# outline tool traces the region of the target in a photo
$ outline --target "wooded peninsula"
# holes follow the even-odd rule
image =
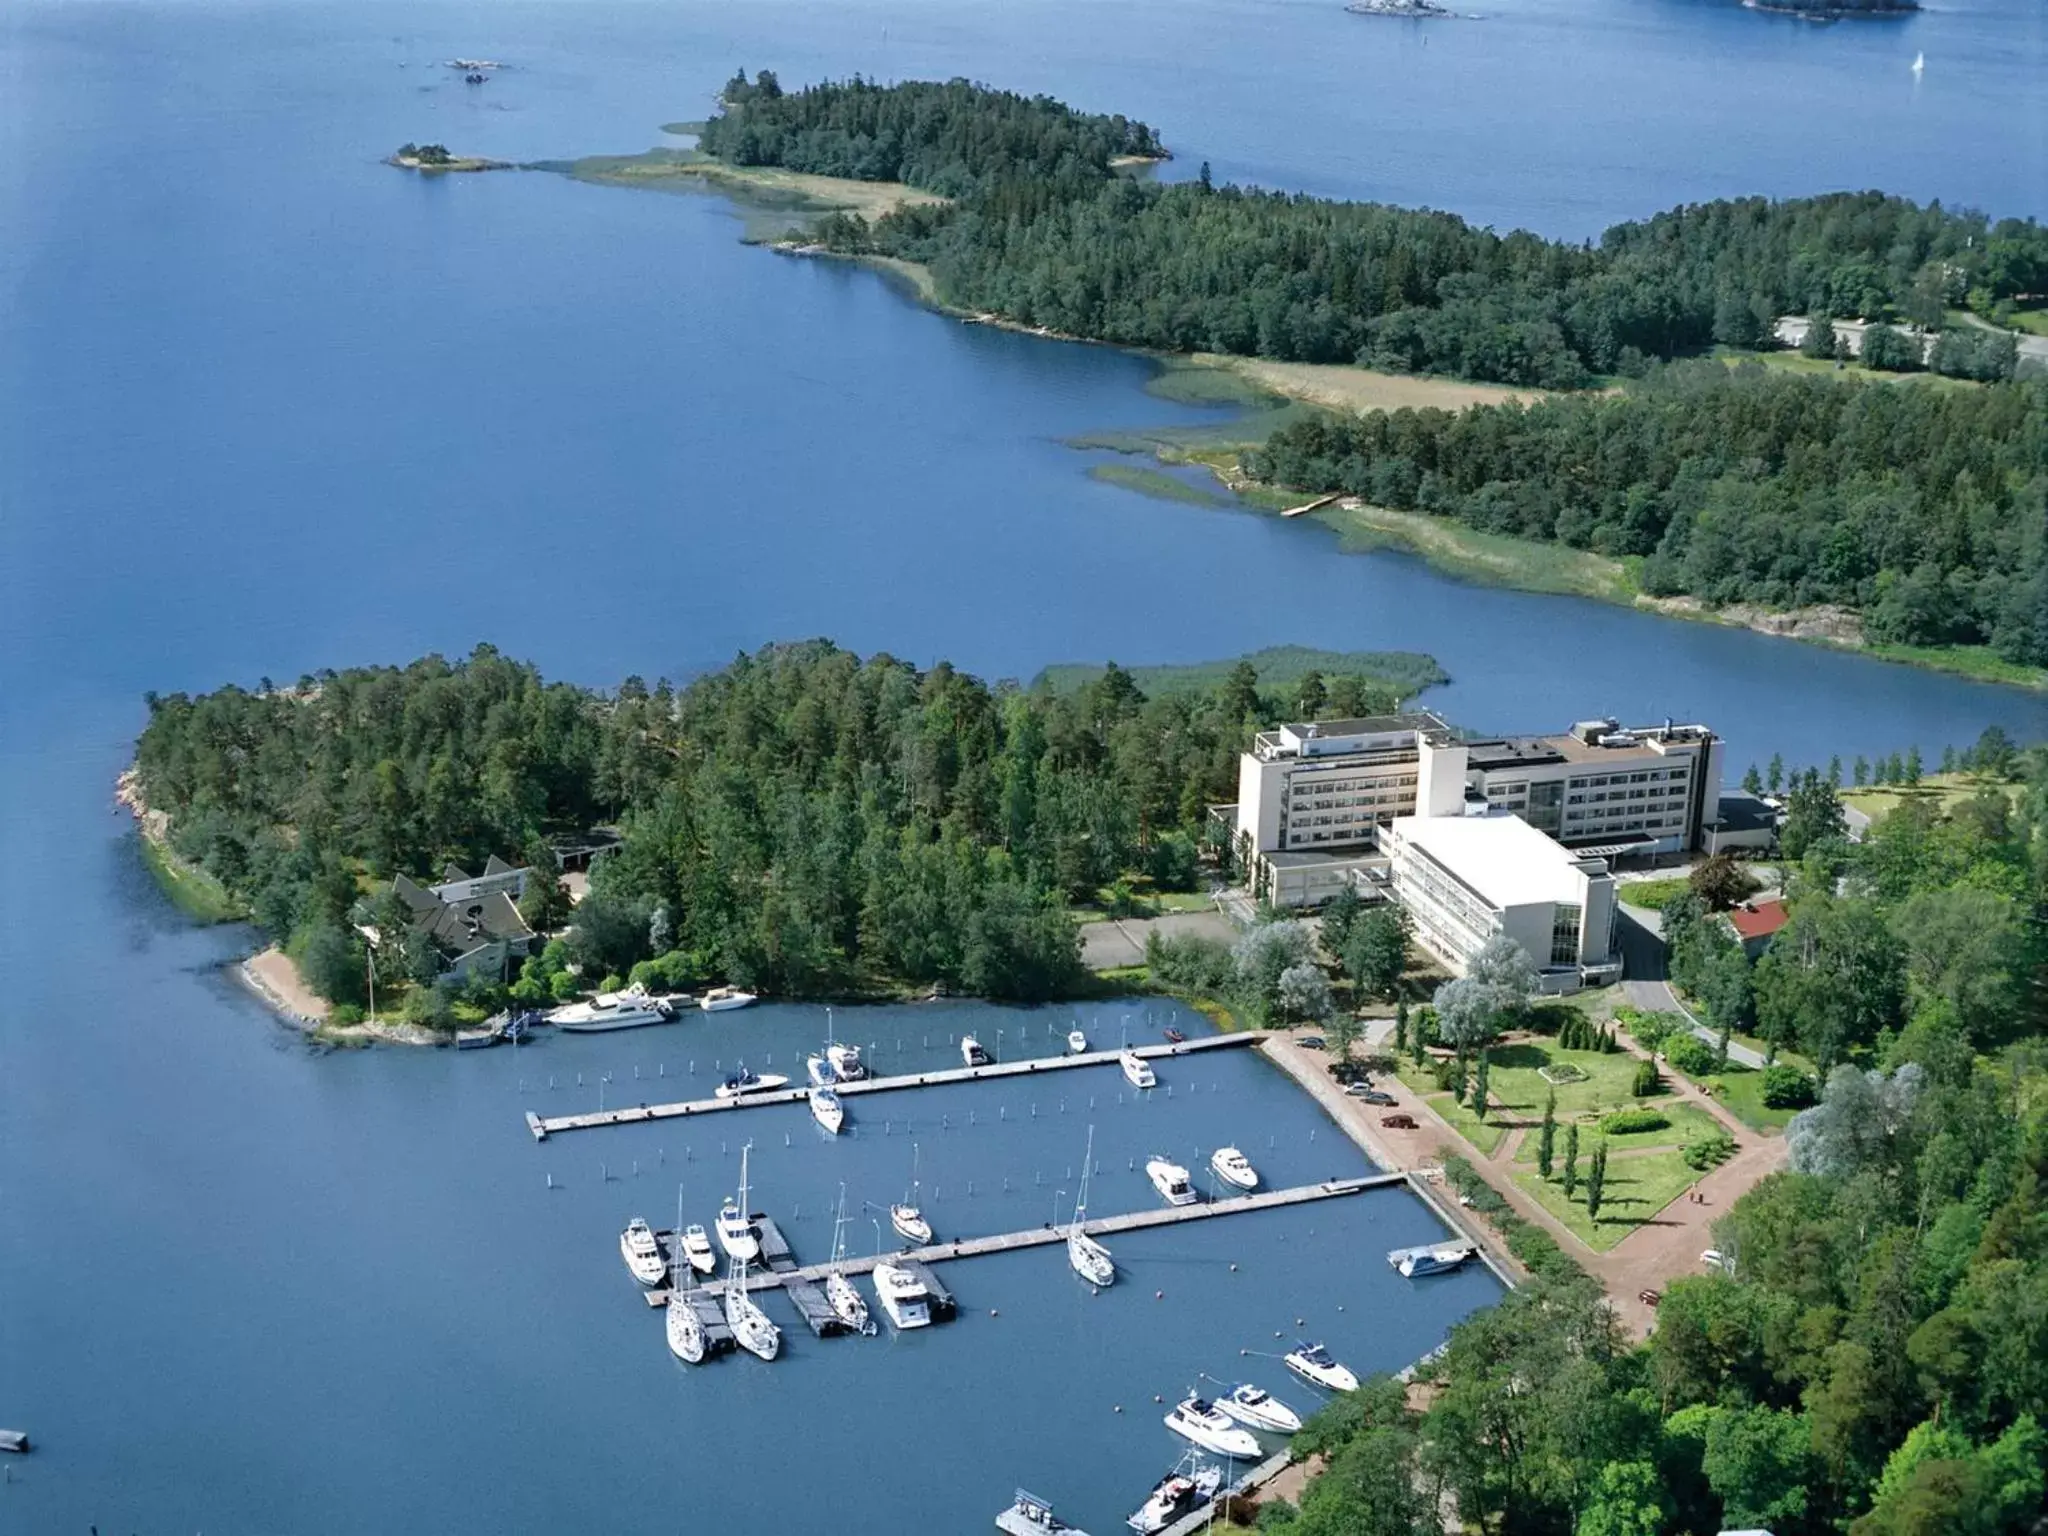
[[[1999,219],[1871,192],[1692,204],[1612,228],[1586,246],[1475,227],[1455,215],[1214,185],[1209,173],[1169,186],[1120,173],[1129,160],[1164,153],[1150,126],[960,82],[884,86],[856,79],[787,93],[766,73],[729,82],[701,144],[724,162],[902,182],[946,198],[873,218],[832,213],[801,238],[834,252],[916,264],[941,304],[1063,334],[1159,350],[1339,364],[1542,388],[1566,395],[1540,404],[1333,418],[1286,427],[1242,463],[1250,476],[1310,493],[1345,492],[1381,505],[1624,560],[1639,591],[1780,609],[1831,603],[1863,615],[1866,638],[1896,647],[1984,647],[2010,667],[2048,666],[2048,382],[2016,381],[2015,338],[1991,324],[2048,295],[2048,230],[2032,219]],[[1766,354],[1784,314],[1814,316],[1803,347],[1817,373],[1680,361],[1717,349]],[[1856,376],[1830,317],[1864,316]],[[1970,386],[1889,383],[1926,369]]]

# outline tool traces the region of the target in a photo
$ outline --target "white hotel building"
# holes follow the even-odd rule
[[[1489,818],[1505,812],[1565,854],[1595,863],[1614,857],[1688,852],[1702,847],[1719,813],[1722,746],[1705,726],[1675,724],[1629,729],[1610,719],[1581,722],[1559,735],[1467,740],[1430,713],[1299,723],[1260,733],[1241,759],[1238,802],[1230,809],[1236,860],[1251,893],[1280,907],[1317,907],[1346,884],[1385,891],[1396,881],[1390,830],[1399,819]],[[1483,833],[1455,849],[1460,864],[1491,847],[1509,848],[1501,834]],[[1602,917],[1589,948],[1581,963],[1604,965],[1610,919]],[[1556,945],[1530,947],[1540,965]],[[1529,843],[1515,857],[1526,863]]]

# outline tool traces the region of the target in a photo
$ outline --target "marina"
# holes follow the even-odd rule
[[[915,1088],[1031,1075],[1092,1066],[1119,1065],[1132,1058],[1145,1063],[1216,1050],[1255,1045],[1265,1038],[1263,1032],[1249,1031],[1195,1038],[1169,1044],[1024,1059],[845,1082],[835,1088],[841,1098]],[[569,1131],[638,1124],[766,1105],[793,1104],[808,1099],[810,1088],[780,1088],[658,1104],[638,1104],[580,1114],[546,1117],[529,1110],[524,1118],[535,1142]]]

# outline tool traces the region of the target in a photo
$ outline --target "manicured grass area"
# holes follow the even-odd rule
[[[1798,1110],[1769,1108],[1762,1103],[1763,1073],[1732,1065],[1724,1072],[1702,1080],[1701,1085],[1716,1096],[1717,1100],[1744,1124],[1760,1133],[1782,1129]]]
[[[1655,1098],[1640,1101],[1643,1107],[1656,1110],[1670,1121],[1669,1126],[1659,1130],[1610,1135],[1599,1132],[1594,1124],[1582,1124],[1580,1131],[1582,1150],[1595,1138],[1606,1140],[1613,1152],[1651,1148],[1680,1148],[1709,1138],[1726,1128],[1710,1114],[1694,1105],[1668,1098],[1661,1101]],[[1514,1160],[1518,1166],[1535,1166],[1538,1145],[1537,1133],[1532,1129],[1517,1150]],[[1563,1132],[1561,1120],[1556,1154],[1561,1156]]]
[[[1579,1166],[1580,1181],[1573,1197],[1567,1201],[1560,1182],[1543,1180],[1533,1169],[1515,1174],[1515,1182],[1592,1249],[1605,1252],[1678,1197],[1702,1176],[1686,1164],[1681,1153],[1675,1150],[1624,1154],[1618,1146],[1611,1145],[1601,1212],[1597,1221],[1587,1218],[1584,1179],[1591,1153],[1583,1138]]]
[[[1468,1105],[1453,1101],[1448,1092],[1429,1091],[1422,1095],[1429,1106],[1483,1154],[1490,1157],[1507,1134],[1507,1127],[1494,1119],[1491,1111],[1487,1122],[1480,1122]],[[1423,1086],[1411,1082],[1409,1086]]]
[[[2016,329],[2040,336],[2048,336],[2048,301],[2016,309],[2011,315],[2011,325]]]
[[[1624,882],[1616,886],[1617,896],[1625,904],[1641,909],[1659,911],[1669,902],[1687,893],[1690,889],[1690,882],[1684,877]]]
[[[1926,775],[1918,785],[1847,789],[1842,792],[1843,801],[1876,820],[1909,799],[1924,802],[1938,813],[1946,812],[1962,801],[1972,798],[1987,784],[2000,790],[2015,801],[2023,789],[2020,785],[2000,783],[1971,774],[1936,774]]]
[[[1490,1051],[1489,1079],[1490,1117],[1533,1126],[1539,1121],[1551,1086],[1540,1077],[1539,1069],[1553,1062],[1570,1063],[1586,1074],[1585,1081],[1564,1084],[1555,1088],[1559,1120],[1605,1112],[1646,1103],[1662,1107],[1659,1099],[1637,1100],[1631,1092],[1638,1059],[1624,1052],[1608,1053],[1562,1049],[1547,1039],[1530,1039],[1496,1045]],[[1404,1058],[1402,1079],[1425,1092],[1434,1092],[1433,1077]]]
[[[147,837],[140,837],[143,860],[169,899],[185,916],[200,924],[214,924],[237,920],[244,915],[240,906],[222,885],[207,872],[179,858],[160,843]]]

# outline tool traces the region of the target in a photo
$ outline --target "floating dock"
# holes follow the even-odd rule
[[[717,1112],[731,1112],[758,1106],[803,1103],[812,1091],[807,1087],[793,1087],[732,1097],[633,1105],[576,1115],[543,1117],[529,1110],[524,1118],[536,1142],[562,1132],[675,1119]],[[1032,1058],[868,1079],[833,1085],[842,1099],[911,1088],[1032,1075],[1085,1067],[1118,1065],[1120,1050]],[[1142,1059],[1153,1061],[1196,1054],[1204,1051],[1256,1045],[1265,1036],[1259,1031],[1207,1036],[1177,1043],[1133,1047],[1133,1052]]]
[[[935,1310],[954,1305],[951,1296],[926,1267],[944,1261],[1022,1250],[1065,1242],[1069,1227],[1048,1225],[1039,1228],[940,1243],[879,1256],[849,1257],[837,1265],[776,1268],[772,1259],[766,1272],[749,1273],[748,1291],[789,1288],[793,1282],[817,1285],[833,1267],[850,1276],[870,1272],[878,1261],[887,1260],[912,1268],[932,1292]],[[1087,1220],[1081,1227],[1087,1235],[1098,1237],[1350,1196],[1403,1183],[1406,1176],[1396,1173],[1325,1181],[1321,1183],[1253,1193],[1181,1207],[1165,1207]],[[788,1255],[779,1231],[765,1217],[753,1218],[761,1226],[764,1256],[769,1250],[769,1231]],[[657,1307],[665,1304],[666,1290],[646,1291],[647,1305]],[[729,1281],[711,1281],[699,1289],[721,1297]]]

